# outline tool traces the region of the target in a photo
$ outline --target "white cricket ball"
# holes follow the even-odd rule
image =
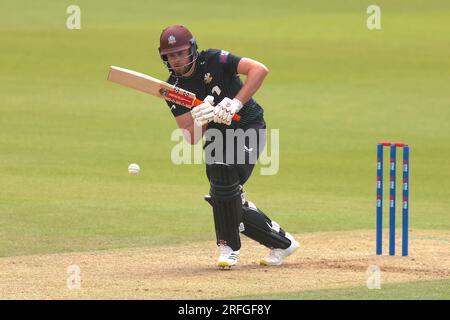
[[[131,174],[136,175],[140,173],[140,168],[138,164],[133,163],[128,166],[128,172]]]

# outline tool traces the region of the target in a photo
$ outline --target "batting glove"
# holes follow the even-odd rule
[[[195,107],[191,110],[191,115],[194,121],[198,126],[202,126],[210,122],[214,119],[214,107],[213,105],[214,101],[214,97],[212,96],[208,96],[204,99],[204,103],[201,104]]]
[[[233,117],[237,112],[239,112],[243,105],[241,101],[235,98],[232,101],[230,98],[226,97],[214,108],[214,116],[213,121],[217,123],[225,123],[226,125],[230,125]]]

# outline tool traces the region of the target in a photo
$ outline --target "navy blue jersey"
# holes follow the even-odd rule
[[[209,95],[213,96],[215,105],[222,101],[226,97],[233,99],[244,85],[237,74],[237,67],[241,58],[226,51],[214,49],[210,49],[205,51],[200,52],[195,65],[195,71],[189,78],[170,76],[167,82],[171,84],[196,94],[197,99],[203,100]],[[250,99],[238,113],[241,117],[240,122],[232,121],[232,125],[219,124],[212,122],[208,123],[208,128],[226,129],[227,128],[239,128],[249,124],[263,121],[263,109],[254,99]],[[176,117],[190,111],[191,109],[166,101],[173,114]]]

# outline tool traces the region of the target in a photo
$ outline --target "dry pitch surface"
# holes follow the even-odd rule
[[[382,284],[389,283],[450,278],[450,231],[420,231],[412,230],[410,234],[410,257],[375,256],[374,231],[313,233],[296,236],[302,247],[280,267],[263,267],[258,264],[259,258],[267,254],[267,249],[244,237],[238,264],[233,270],[220,271],[214,265],[219,252],[213,242],[143,248],[121,249],[107,251],[55,254],[0,258],[0,299],[211,299],[280,292],[288,292],[358,286],[366,285],[369,265],[380,266]],[[67,268],[71,265],[77,265],[81,271],[81,288],[69,290],[67,286]],[[384,251],[388,247],[385,240]],[[397,242],[397,251],[401,243]]]

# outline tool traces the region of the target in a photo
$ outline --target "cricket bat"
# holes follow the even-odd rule
[[[138,90],[157,97],[167,100],[171,102],[188,108],[192,108],[203,103],[203,101],[196,98],[195,94],[181,88],[169,84],[165,82],[144,74],[131,70],[111,65],[108,76],[108,80],[127,87]],[[240,121],[240,116],[236,114],[232,117],[234,121]]]

